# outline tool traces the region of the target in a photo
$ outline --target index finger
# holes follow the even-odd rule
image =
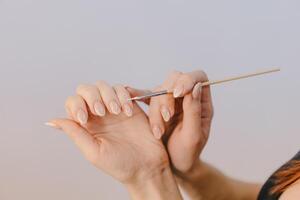
[[[208,81],[208,78],[205,72],[204,71],[198,70],[199,71],[188,72],[190,73],[185,73],[179,76],[175,83],[173,87],[173,94],[175,98],[178,97],[182,97],[191,92],[197,92],[192,90],[196,87],[196,84],[199,89],[200,84],[199,86],[198,83],[203,83]],[[194,97],[198,96],[195,93]]]

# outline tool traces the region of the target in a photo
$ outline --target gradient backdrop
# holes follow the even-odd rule
[[[202,156],[206,160],[220,168],[229,175],[245,180],[263,182],[270,173],[299,150],[300,142],[299,122],[300,106],[299,81],[300,67],[300,11],[300,1],[296,0],[208,1],[184,0],[117,0],[103,1],[53,0],[49,1],[37,0],[0,0],[0,89],[1,93],[0,108],[0,200],[42,200],[64,199],[81,200],[85,199],[96,200],[128,199],[127,191],[121,185],[86,162],[79,152],[64,134],[43,125],[50,118],[64,116],[64,99],[73,93],[79,83],[92,83],[102,78],[112,83],[125,83],[133,86],[149,88],[158,85],[172,69],[187,71],[202,69],[208,73],[211,79],[263,69],[273,66],[281,66],[283,70],[279,73],[217,86],[213,87],[215,117],[210,140]]]

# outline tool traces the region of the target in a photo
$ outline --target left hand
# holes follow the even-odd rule
[[[169,199],[180,200],[181,196],[170,168],[168,156],[166,151],[161,141],[155,139],[152,135],[147,116],[139,106],[134,102],[128,101],[130,95],[126,89],[121,85],[117,85],[112,87],[104,81],[98,81],[96,85],[80,85],[77,90],[77,95],[69,97],[66,102],[66,109],[71,119],[56,119],[46,124],[63,130],[73,141],[79,148],[87,159],[98,168],[110,175],[124,184],[128,189],[133,199]]]
[[[61,129],[68,135],[79,148],[87,160],[103,171],[125,184],[131,184],[137,180],[144,180],[150,177],[158,171],[169,167],[168,156],[162,143],[154,138],[151,132],[147,117],[141,108],[134,102],[127,101],[130,95],[126,89],[121,85],[117,85],[113,87],[103,81],[98,81],[96,85],[80,85],[77,90],[77,94],[68,98],[65,105],[71,119],[58,119],[52,120],[49,124]]]

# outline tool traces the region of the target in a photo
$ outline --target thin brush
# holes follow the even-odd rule
[[[232,81],[242,79],[248,78],[252,77],[266,74],[280,71],[280,68],[273,68],[275,69],[268,70],[252,73],[247,74],[238,76],[231,77],[219,80],[212,81],[208,81],[201,84],[202,88],[204,86],[212,85],[214,85],[218,84]],[[134,97],[127,100],[141,100],[157,96],[173,93],[166,90],[161,91],[155,92],[140,96]]]

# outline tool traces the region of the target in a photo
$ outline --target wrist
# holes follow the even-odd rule
[[[195,161],[190,169],[186,171],[182,171],[174,170],[175,177],[178,179],[185,180],[187,180],[186,181],[195,179],[196,177],[200,178],[202,178],[198,176],[204,176],[205,172],[205,163],[199,159]]]
[[[135,180],[131,182],[126,184],[126,186],[133,200],[141,200],[139,199],[148,200],[153,200],[151,199],[161,200],[168,199],[181,200],[182,198],[177,185],[175,179],[169,166],[158,169],[150,175],[142,178],[138,178]]]
[[[192,199],[209,199],[204,197],[202,193],[203,188],[206,188],[207,183],[208,184],[207,180],[208,173],[204,163],[200,160],[197,160],[193,165],[193,166],[190,170],[183,172],[178,171],[174,174],[176,174],[176,180],[182,189],[187,193],[191,200]]]

